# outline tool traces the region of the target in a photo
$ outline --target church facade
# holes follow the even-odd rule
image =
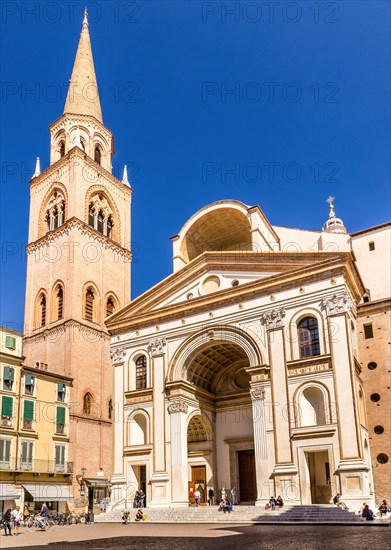
[[[132,502],[135,490],[144,489],[148,506],[187,506],[197,488],[204,503],[210,488],[219,496],[221,491],[235,488],[238,501],[264,506],[272,495],[280,495],[291,504],[329,503],[337,491],[350,508],[358,509],[364,501],[373,502],[374,490],[362,371],[358,353],[357,328],[357,306],[366,290],[357,268],[350,237],[330,202],[330,216],[320,233],[272,226],[258,206],[249,207],[238,201],[228,200],[211,204],[197,212],[173,239],[173,274],[108,318],[107,325],[112,335],[111,354],[113,364],[116,413],[114,428],[114,462],[112,482],[112,504],[123,507]]]

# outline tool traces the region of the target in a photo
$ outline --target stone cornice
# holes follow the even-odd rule
[[[49,133],[55,133],[64,126],[66,122],[70,120],[77,123],[82,124],[86,122],[93,123],[101,129],[102,133],[111,138],[113,137],[112,131],[108,128],[100,121],[92,115],[88,115],[75,113],[63,113],[60,117],[50,124],[49,129]]]
[[[74,147],[60,159],[51,165],[38,176],[30,180],[31,191],[37,185],[42,183],[54,176],[56,172],[66,169],[70,167],[69,163],[73,158],[77,158],[86,164],[104,179],[105,179],[114,185],[121,191],[130,196],[132,194],[132,190],[128,185],[124,184],[114,176],[77,147]],[[53,179],[50,183],[54,183],[57,179]]]
[[[37,376],[38,377],[45,377],[54,378],[67,381],[68,382],[69,382],[71,386],[74,379],[74,378],[67,376],[63,374],[56,373],[51,371],[47,371],[40,368],[26,366],[24,364],[22,367],[22,372],[28,372],[33,374]]]
[[[72,328],[76,328],[89,334],[94,336],[97,335],[101,338],[110,341],[110,337],[109,333],[105,331],[100,328],[96,328],[92,326],[86,322],[84,323],[73,319],[69,319],[58,324],[52,327],[48,326],[33,331],[28,335],[24,335],[23,341],[37,341],[46,340],[49,336],[53,336],[59,333],[65,333],[68,329]]]
[[[73,229],[77,229],[81,234],[86,235],[101,245],[105,248],[113,251],[125,259],[131,260],[132,256],[132,252],[97,231],[82,221],[75,217],[72,217],[64,222],[61,226],[54,230],[47,233],[39,239],[28,244],[26,248],[27,254],[33,253],[37,250],[64,235],[69,235],[69,232]]]
[[[152,310],[148,310],[152,303],[156,304],[158,299],[156,290],[160,285],[154,288],[118,312],[114,314],[107,325],[111,332],[127,327],[139,328],[153,324],[159,324],[194,314],[225,306],[271,294],[276,291],[280,292],[289,289],[314,282],[319,282],[320,278],[330,278],[342,275],[350,281],[349,271],[354,268],[348,253],[336,255],[330,254],[330,260],[270,277],[264,278],[205,296]],[[208,261],[214,253],[204,253],[201,257],[208,265],[208,270],[212,270]],[[227,268],[223,264],[219,269],[223,271]],[[176,289],[172,289],[173,294]]]
[[[368,315],[375,313],[387,311],[391,310],[391,298],[386,299],[373,301],[374,302],[360,303],[357,307],[357,314],[359,318]]]

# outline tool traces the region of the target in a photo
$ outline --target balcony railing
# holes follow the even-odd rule
[[[20,459],[16,460],[14,457],[7,460],[0,461],[0,471],[19,472],[43,473],[50,474],[62,474],[69,475],[73,473],[73,462],[64,462],[62,465],[52,460],[38,459],[34,459],[31,461],[23,461]]]

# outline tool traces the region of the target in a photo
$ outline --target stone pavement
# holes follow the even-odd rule
[[[280,548],[286,550],[327,550],[334,548],[361,550],[389,550],[390,529],[387,525],[360,524],[349,526],[283,525],[185,525],[134,523],[128,525],[108,524],[57,526],[46,532],[24,529],[19,536],[6,537],[2,534],[0,540],[1,549],[8,548],[20,548],[56,550],[75,550],[88,549],[101,550],[137,548],[144,550],[224,550],[245,548],[247,550],[275,550]]]

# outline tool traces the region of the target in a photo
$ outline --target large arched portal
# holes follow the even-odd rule
[[[182,424],[182,446],[183,462],[187,456],[186,472],[182,469],[182,475],[178,476],[179,462],[177,458],[181,453],[174,447],[181,446],[178,437],[178,422],[172,417],[172,429],[176,431],[176,437],[171,437],[173,464],[177,464],[177,471],[173,471],[173,500],[176,502],[175,491],[176,480],[188,478],[188,498],[192,503],[194,491],[199,490],[201,494],[201,503],[207,503],[209,490],[213,488],[215,503],[220,497],[223,489],[230,497],[230,489],[235,488],[238,501],[252,502],[257,499],[256,484],[252,403],[250,393],[250,377],[247,373],[250,363],[249,356],[242,346],[231,340],[215,339],[192,346],[192,351],[185,354],[172,384],[186,383],[187,396],[191,391],[193,395],[187,408],[182,408],[182,414],[186,409],[186,425]]]

